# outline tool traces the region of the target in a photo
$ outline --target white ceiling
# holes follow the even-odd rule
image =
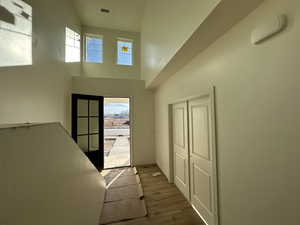
[[[139,32],[141,28],[141,23],[144,11],[144,7],[146,0],[74,0],[78,12],[84,26],[85,25],[99,27],[114,29],[128,31],[132,31]],[[110,10],[110,14],[100,12],[100,8],[106,8]]]

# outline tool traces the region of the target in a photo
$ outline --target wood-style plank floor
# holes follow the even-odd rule
[[[169,183],[167,179],[164,175],[153,177],[152,174],[156,172],[161,172],[157,166],[145,166],[143,167],[137,167],[141,180],[143,187],[146,204],[148,212],[148,216],[146,217],[131,220],[115,223],[112,225],[205,225],[201,219],[195,212],[187,201],[176,187],[175,185]]]

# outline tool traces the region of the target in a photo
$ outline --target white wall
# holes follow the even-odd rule
[[[132,137],[133,145],[133,161],[134,165],[150,164],[155,163],[154,138],[154,101],[152,92],[145,90],[145,82],[140,80],[117,79],[95,78],[74,77],[72,82],[73,90],[72,88],[73,93],[80,94],[94,95],[108,97],[131,97],[133,108],[132,110],[133,120],[131,124],[133,131]]]
[[[129,79],[140,79],[140,33],[136,32],[129,32],[109,29],[83,26],[83,34],[94,34],[103,36],[103,63],[90,63],[83,60],[82,67],[82,72],[84,76],[91,77],[104,77],[108,78]],[[117,38],[123,38],[133,40],[133,66],[117,65]],[[84,52],[86,48],[83,46]],[[84,54],[83,56],[84,60],[85,58]]]
[[[77,75],[80,74],[80,63],[74,63],[65,65],[64,61],[65,49],[65,26],[69,26],[75,29],[80,29],[80,22],[74,9],[72,1],[68,0],[28,0],[27,2],[32,6],[33,10],[33,66],[4,67],[0,68],[0,123],[14,123],[35,122],[60,121],[69,128],[70,124],[66,120],[70,110],[71,74]]]
[[[221,225],[278,225],[285,224],[294,225],[299,224],[299,217],[298,208],[300,183],[299,178],[299,154],[300,139],[299,135],[300,125],[299,87],[300,79],[300,67],[299,62],[300,54],[298,50],[300,33],[300,2],[296,0],[266,0],[262,5],[202,53],[196,57],[187,65],[156,90],[155,97],[155,125],[156,161],[165,173],[169,175],[168,109],[167,104],[177,99],[200,94],[208,89],[212,85],[216,86],[216,99],[218,150],[218,157]],[[289,27],[282,33],[259,45],[255,46],[250,43],[250,35],[252,30],[269,16],[278,13],[286,13],[289,18]]]
[[[98,225],[101,212],[103,205],[105,193],[105,182],[103,178],[72,139],[57,122],[56,124],[47,124],[37,125],[30,127],[23,127],[4,129],[0,129],[0,175],[1,179],[0,192],[0,225],[14,225],[18,224],[29,225],[71,225]]]
[[[175,54],[182,46],[209,14],[220,2],[221,0],[200,1],[198,0],[184,0],[186,1],[178,0],[151,0],[146,2],[142,24],[141,38],[142,54],[142,77],[146,82],[147,84],[151,82],[167,64]]]

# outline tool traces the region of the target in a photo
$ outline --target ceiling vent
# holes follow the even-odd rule
[[[100,11],[104,13],[110,13],[110,10],[105,8],[101,8]]]

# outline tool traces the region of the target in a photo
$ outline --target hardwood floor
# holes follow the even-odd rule
[[[146,166],[142,167],[137,167],[140,176],[144,191],[144,194],[148,212],[148,216],[147,217],[115,223],[112,225],[205,225],[201,219],[192,208],[188,202],[183,196],[179,190],[177,189],[175,185],[168,183],[168,181],[164,175],[154,177],[151,175],[155,172],[161,172],[157,166]]]

